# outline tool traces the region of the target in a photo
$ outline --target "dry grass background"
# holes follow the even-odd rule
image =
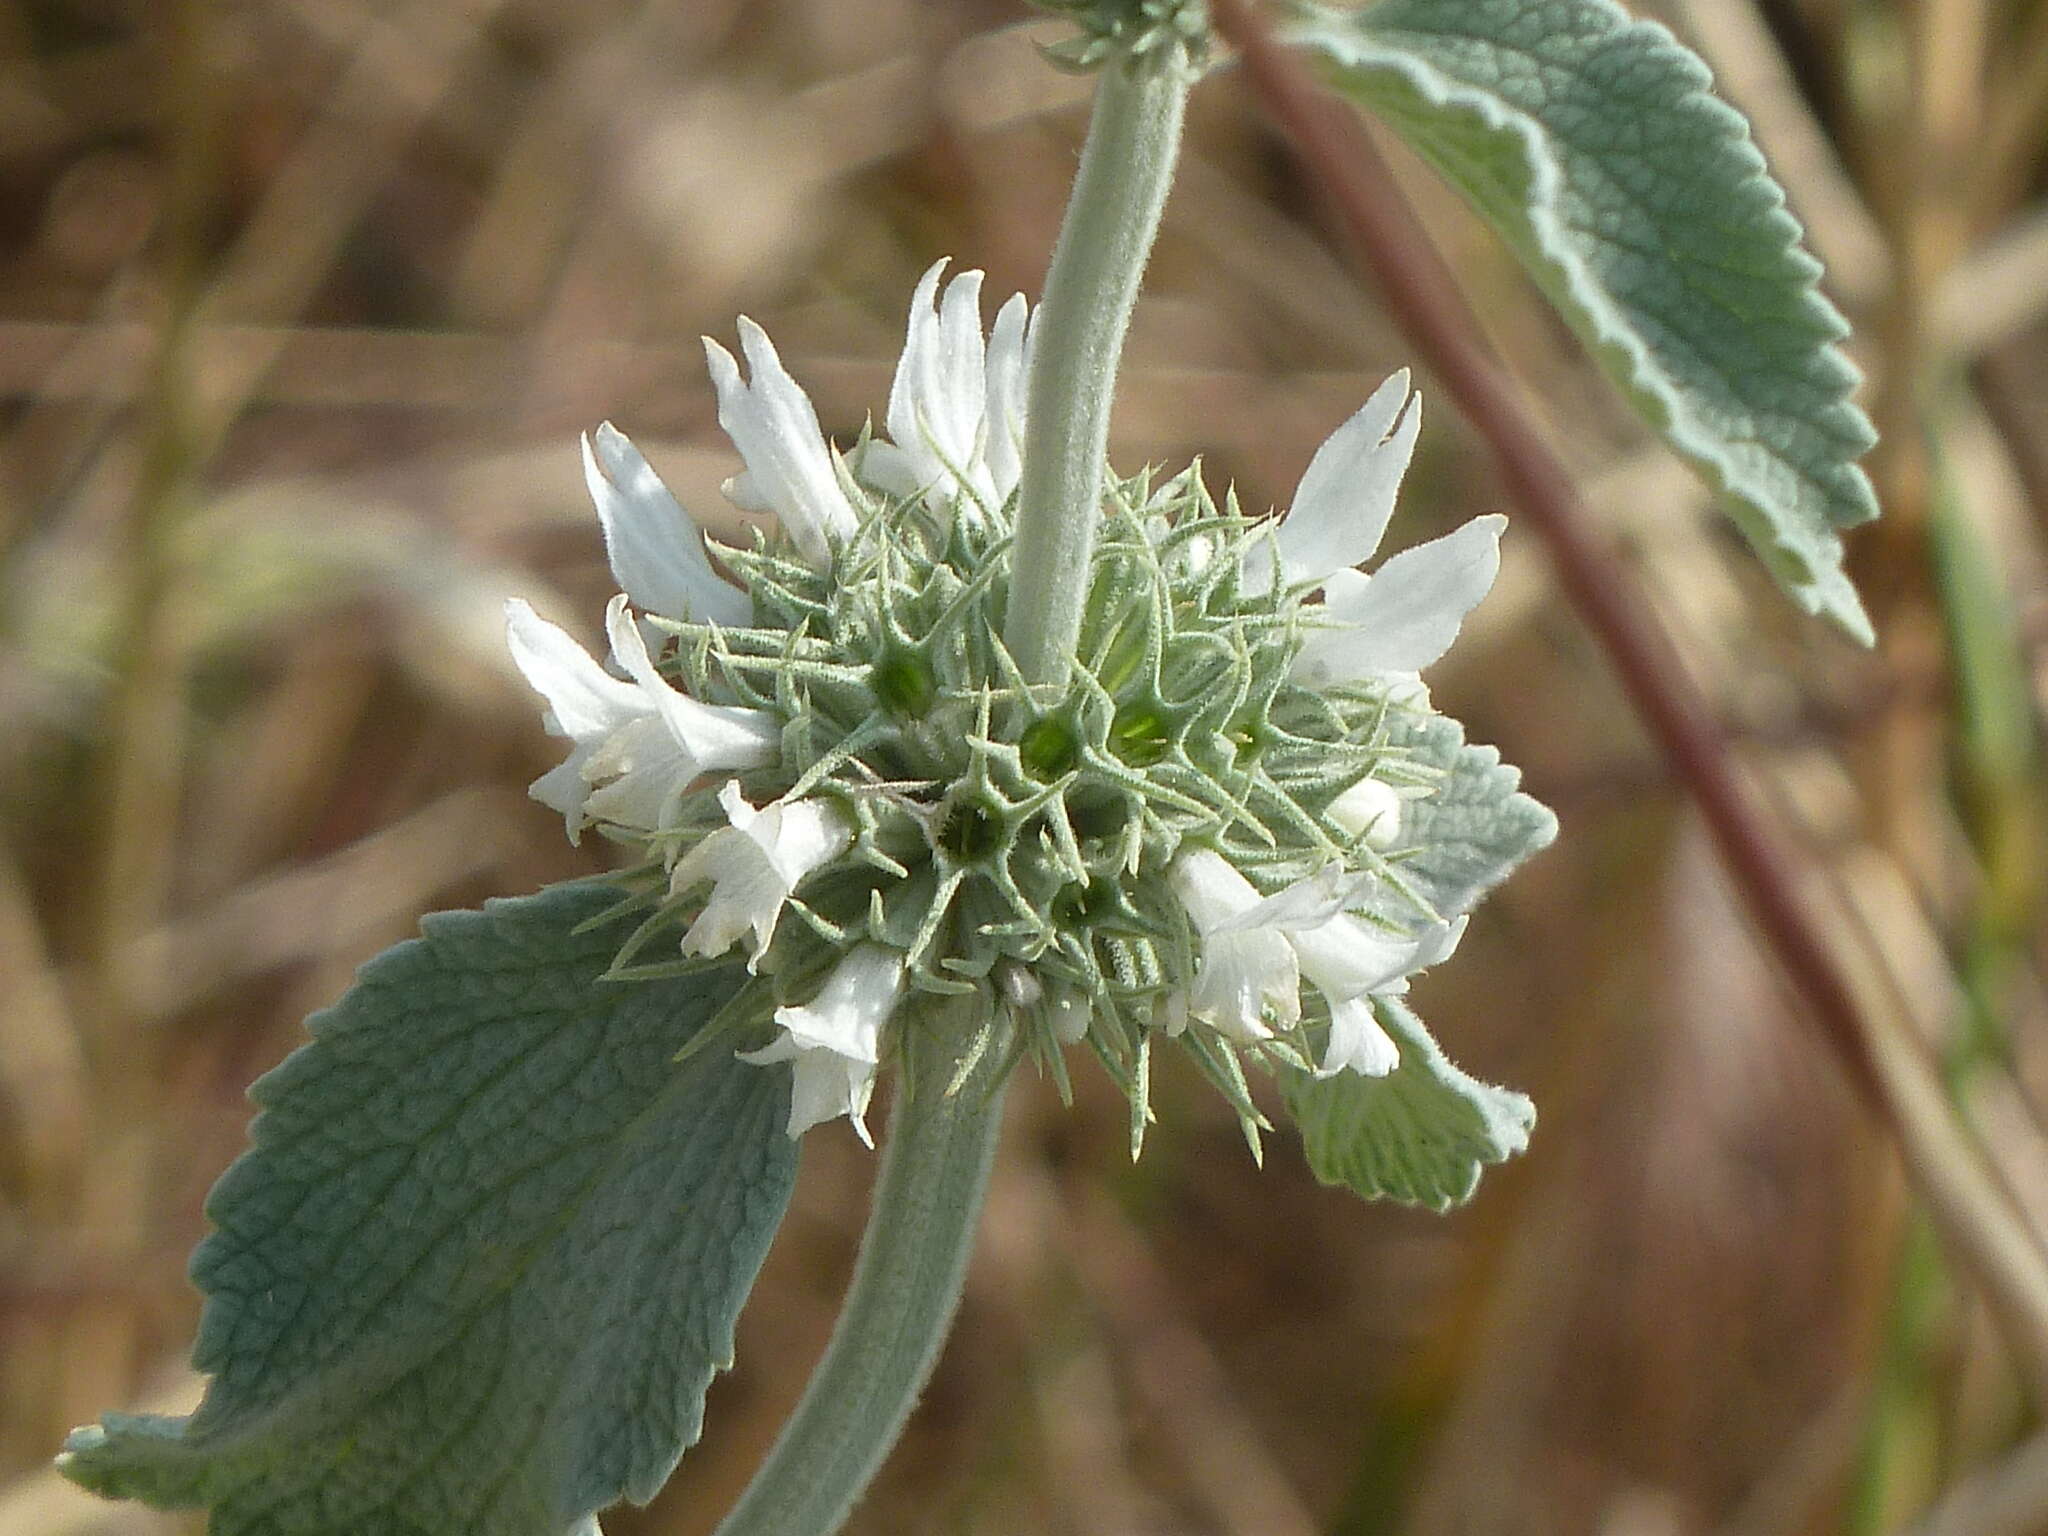
[[[186,1403],[196,1298],[181,1276],[207,1185],[242,1144],[245,1084],[416,915],[595,868],[522,789],[554,756],[498,637],[502,597],[518,591],[589,637],[608,587],[573,434],[607,416],[632,433],[694,509],[732,469],[695,340],[753,314],[843,435],[884,401],[911,282],[940,253],[1035,293],[1082,133],[1085,85],[1041,66],[1030,44],[1058,33],[1006,0],[10,0],[0,15],[0,1420],[0,1536],[196,1530],[195,1523],[90,1501],[40,1470],[66,1427],[116,1405]],[[1513,760],[1564,819],[1564,839],[1486,905],[1459,961],[1419,989],[1424,1013],[1467,1066],[1533,1092],[1543,1112],[1533,1150],[1447,1220],[1316,1188],[1283,1136],[1253,1170],[1227,1112],[1193,1082],[1168,1075],[1144,1163],[1122,1157],[1122,1102],[1087,1079],[1071,1113],[1040,1083],[1018,1093],[961,1324],[911,1430],[853,1531],[1750,1535],[1893,1530],[1994,1462],[2020,1514],[1962,1510],[1957,1536],[2048,1530],[2040,1451],[1997,1462],[2036,1422],[1968,1285],[1947,1273],[1900,1189],[1895,1160],[1794,1013],[1688,813],[1528,543],[1511,536],[1502,584],[1436,678],[1440,702]],[[1888,642],[1873,658],[1796,619],[1708,512],[1702,492],[1631,424],[1485,233],[1420,175],[1408,179],[1593,498],[1741,739],[1746,764],[1807,840],[1820,883],[1870,984],[1901,989],[2025,1205],[2047,1212],[2039,736],[2048,631],[2048,5],[2041,0],[1675,0],[1661,14],[1702,48],[1752,114],[1854,318],[1889,446],[1875,464],[1893,519],[1854,550]],[[1314,446],[1405,355],[1235,77],[1206,83],[1132,343],[1116,434],[1121,465],[1199,454],[1253,506],[1283,502]],[[707,1437],[654,1508],[606,1522],[623,1534],[707,1531],[762,1453],[822,1345],[861,1225],[871,1156],[832,1129],[808,1138],[798,1199],[742,1324],[738,1370],[713,1388]],[[1433,411],[1395,535],[1409,543],[1502,499],[1464,426]]]

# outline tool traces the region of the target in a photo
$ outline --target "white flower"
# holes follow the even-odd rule
[[[1373,677],[1413,695],[1413,675],[1440,658],[1497,576],[1504,518],[1494,514],[1473,519],[1449,535],[1395,555],[1369,577],[1354,568],[1375,555],[1393,512],[1400,482],[1410,462],[1420,426],[1421,406],[1404,369],[1391,377],[1318,450],[1300,481],[1291,509],[1246,550],[1243,565],[1247,590],[1268,590],[1276,578],[1289,590],[1324,593],[1324,604],[1291,669],[1292,680],[1314,688]]]
[[[736,626],[752,621],[752,601],[745,592],[717,576],[710,563],[700,531],[640,452],[608,421],[597,429],[595,450],[588,434],[581,439],[586,483],[599,515],[611,568],[622,590],[641,610],[673,619]]]
[[[1330,1005],[1330,1029],[1323,1060],[1314,1075],[1318,1078],[1330,1078],[1345,1069],[1366,1077],[1387,1077],[1399,1064],[1399,1049],[1378,1020],[1370,995]]]
[[[1320,586],[1332,573],[1364,563],[1377,549],[1392,514],[1401,480],[1411,459],[1420,426],[1421,398],[1409,395],[1409,373],[1404,368],[1383,382],[1365,404],[1320,446],[1299,483],[1290,510],[1274,524],[1271,535],[1254,543],[1245,558],[1245,584],[1252,592],[1270,588],[1276,556],[1283,584],[1289,589]]]
[[[1452,923],[1430,923],[1414,936],[1397,934],[1341,912],[1291,928],[1283,917],[1278,924],[1298,954],[1303,975],[1334,1004],[1370,994],[1386,994],[1404,992],[1407,976],[1448,956],[1463,933],[1464,917]]]
[[[739,1054],[741,1059],[761,1066],[789,1060],[794,1066],[788,1133],[793,1139],[811,1127],[842,1114],[849,1116],[859,1137],[871,1148],[874,1144],[863,1118],[870,1099],[879,1055],[880,1030],[903,992],[904,957],[900,952],[867,942],[847,954],[831,973],[817,997],[807,1005],[777,1009],[775,1019],[785,1034],[761,1050]]]
[[[1370,576],[1349,570],[1335,572],[1326,580],[1323,617],[1334,622],[1308,633],[1290,672],[1295,681],[1317,688],[1378,675],[1404,679],[1435,661],[1451,646],[1466,616],[1489,591],[1499,570],[1499,540],[1506,526],[1505,516],[1490,514],[1475,518],[1450,534],[1395,555]]]
[[[622,593],[607,608],[607,625],[614,656],[630,680],[610,676],[571,637],[516,598],[507,603],[508,641],[516,665],[548,704],[547,729],[573,742],[568,759],[530,786],[533,797],[564,814],[572,841],[594,820],[648,833],[669,823],[684,793],[706,772],[760,767],[776,760],[781,731],[773,715],[762,710],[702,704],[659,677]]]
[[[803,559],[819,570],[830,564],[832,548],[855,532],[859,520],[841,482],[835,454],[826,443],[810,399],[783,366],[771,341],[758,325],[742,315],[737,324],[752,380],[743,380],[737,362],[724,347],[707,337],[703,339],[708,367],[717,392],[719,422],[747,464],[746,473],[727,483],[726,494],[742,509],[773,512]]]
[[[1325,997],[1332,1022],[1318,1077],[1327,1077],[1347,1068],[1368,1076],[1385,1076],[1399,1064],[1398,1049],[1379,1023],[1370,998],[1405,992],[1409,975],[1450,956],[1462,937],[1467,919],[1430,924],[1412,938],[1395,935],[1342,912],[1288,934],[1305,974]]]
[[[1214,850],[1196,849],[1180,855],[1169,869],[1169,880],[1202,936],[1202,967],[1189,1000],[1189,1012],[1242,1044],[1271,1034],[1263,1019],[1268,1010],[1283,1027],[1300,1018],[1299,983],[1304,978],[1324,995],[1332,1020],[1320,1076],[1348,1068],[1372,1076],[1384,1075],[1398,1064],[1398,1051],[1377,1022],[1369,998],[1405,991],[1408,976],[1449,956],[1462,936],[1466,920],[1430,924],[1417,934],[1403,937],[1347,913],[1343,907],[1362,886],[1336,865],[1262,900],[1250,882]]]
[[[1383,852],[1395,845],[1400,835],[1402,802],[1397,791],[1382,781],[1367,776],[1338,795],[1326,809],[1329,819],[1347,832],[1362,836],[1367,847]]]
[[[784,902],[806,875],[837,856],[851,842],[852,830],[843,814],[826,800],[777,801],[758,811],[743,798],[737,781],[727,781],[718,795],[731,825],[712,832],[676,865],[670,882],[673,895],[705,880],[713,883],[712,895],[680,944],[684,954],[713,955],[724,953],[751,929],[751,970],[769,945]]]
[[[1277,929],[1238,926],[1236,921],[1261,903],[1255,887],[1214,850],[1198,849],[1179,856],[1168,869],[1168,880],[1202,938],[1201,964],[1187,1002],[1188,1012],[1240,1044],[1270,1037],[1269,1012],[1285,1027],[1299,1020],[1299,966],[1293,949]]]
[[[939,293],[944,258],[926,270],[912,298],[904,347],[892,386],[885,422],[892,441],[871,444],[861,466],[864,477],[895,495],[921,494],[946,503],[965,492],[993,509],[1007,502],[1020,476],[1031,329],[1027,303],[1020,293],[1003,304],[985,344],[980,315],[981,271],[961,272]]]

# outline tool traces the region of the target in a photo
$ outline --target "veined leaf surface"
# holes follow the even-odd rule
[[[1444,1210],[1467,1200],[1477,1187],[1483,1167],[1525,1150],[1535,1119],[1534,1106],[1525,1095],[1474,1080],[1449,1061],[1417,1017],[1395,998],[1375,999],[1380,1022],[1400,1049],[1400,1064],[1386,1077],[1370,1078],[1348,1070],[1320,1079],[1298,1071],[1283,1073],[1283,1087],[1312,1171],[1325,1184],[1343,1185],[1368,1198],[1384,1198]]]
[[[1843,570],[1838,531],[1876,516],[1874,492],[1856,461],[1875,439],[1867,417],[1849,398],[1860,376],[1838,346],[1848,327],[1815,286],[1820,271],[1739,113],[1710,94],[1709,69],[1659,24],[1635,21],[1609,0],[1385,0],[1359,13],[1319,13],[1289,30],[1288,39],[1322,57],[1340,90],[1390,124],[1491,222],[1644,418],[1721,491],[1730,514],[1789,596],[1868,644],[1870,622]]]
[[[197,1250],[191,1271],[207,1297],[194,1362],[214,1378],[191,1418],[116,1415],[74,1434],[61,1463],[68,1476],[97,1491],[168,1507],[208,1506],[214,1536],[595,1536],[595,1511],[622,1498],[649,1499],[699,1432],[703,1395],[714,1372],[732,1363],[733,1323],[789,1200],[796,1149],[784,1132],[789,1075],[747,1065],[716,1048],[672,1059],[746,978],[736,965],[660,982],[599,982],[632,923],[595,923],[617,893],[585,884],[425,919],[422,937],[371,961],[342,1002],[309,1022],[314,1039],[255,1085],[253,1145],[216,1186],[207,1209],[217,1229]]]

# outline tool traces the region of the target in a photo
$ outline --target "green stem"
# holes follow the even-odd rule
[[[1142,275],[1174,173],[1190,71],[1179,48],[1165,47],[1102,70],[1078,173],[1033,324],[1033,355],[1009,603],[1004,638],[1026,679],[1034,683],[1064,684],[1072,660],[1088,586],[1088,570],[1101,507],[1110,411],[1118,362]]]
[[[1000,1022],[981,1035],[958,1017],[941,1017],[930,1028],[905,1031],[898,1093],[866,1234],[845,1304],[829,1344],[796,1411],[718,1536],[826,1536],[836,1530],[896,1440],[936,1361],[959,1299],[992,1159],[1011,1054],[1009,1027]]]
[[[943,1018],[936,1028],[906,1034],[900,1092],[861,1253],[834,1335],[795,1413],[718,1536],[827,1536],[836,1530],[896,1439],[932,1369],[957,1305],[993,1154],[1012,1038],[1006,1021],[980,1034]],[[1081,165],[1035,319],[1027,430],[1005,639],[1028,681],[1061,685],[1073,660],[1101,503],[1110,406],[1124,337],[1176,163],[1185,99],[1192,77],[1180,49],[1168,47],[1102,72]]]

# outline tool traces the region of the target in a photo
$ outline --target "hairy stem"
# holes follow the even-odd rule
[[[1060,685],[1067,678],[1087,593],[1089,564],[1100,515],[1109,421],[1117,367],[1140,282],[1174,172],[1191,73],[1179,49],[1163,48],[1102,70],[1079,169],[1033,324],[1033,358],[1005,641],[1029,682]]]
[[[796,1411],[718,1536],[825,1536],[836,1531],[897,1438],[934,1365],[958,1302],[990,1169],[1008,1070],[1013,1063],[1009,1025],[999,1022],[980,1035],[963,1020],[942,1017],[933,1028],[906,1031],[898,1092],[871,1213],[849,1293],[829,1344]]]

